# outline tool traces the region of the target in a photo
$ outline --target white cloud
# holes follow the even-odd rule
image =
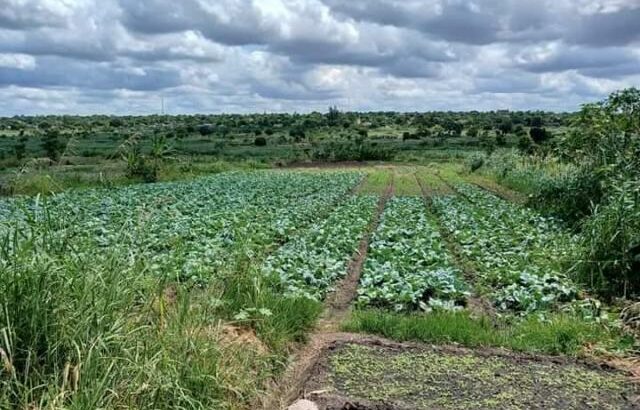
[[[437,0],[429,3],[421,0],[193,0],[3,0],[0,15],[0,115],[55,112],[102,112],[131,113],[158,112],[160,96],[164,96],[170,112],[248,112],[268,110],[311,111],[336,103],[351,109],[394,110],[523,108],[575,110],[580,103],[601,97],[618,88],[639,84],[640,70],[640,2],[625,0]]]

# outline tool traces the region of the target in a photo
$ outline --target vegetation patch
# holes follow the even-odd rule
[[[489,288],[490,297],[500,310],[525,314],[549,308],[560,303],[573,301],[577,295],[577,289],[564,273],[567,267],[563,263],[574,254],[576,244],[572,237],[552,219],[541,216],[533,211],[507,202],[473,185],[460,184],[455,186],[459,195],[433,198],[432,203],[444,227],[460,245],[462,256],[473,263],[479,276],[479,284]]]
[[[387,203],[376,231],[369,246],[369,251],[358,291],[358,305],[367,306],[391,307],[395,310],[410,310],[455,309],[463,305],[467,295],[465,282],[460,278],[460,273],[452,264],[452,260],[443,243],[433,221],[429,220],[422,197],[413,197],[393,197]]]
[[[398,341],[416,341],[428,343],[454,343],[469,347],[502,347],[517,351],[551,354],[582,355],[585,349],[621,352],[629,351],[634,345],[634,339],[613,328],[608,328],[573,315],[565,314],[550,314],[543,319],[533,316],[514,321],[507,318],[492,318],[484,316],[475,316],[467,311],[440,311],[427,314],[402,314],[373,309],[362,309],[354,312],[349,321],[342,326],[347,331],[374,334]]]
[[[336,345],[321,364],[311,385],[320,389],[318,403],[337,402],[336,397],[341,397],[353,406],[364,402],[357,408],[416,409],[585,409],[633,409],[638,403],[637,389],[629,383],[623,374],[575,362],[486,351],[473,351],[455,348],[429,348],[389,345],[344,343]]]

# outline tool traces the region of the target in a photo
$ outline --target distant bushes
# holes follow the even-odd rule
[[[387,161],[393,159],[395,155],[395,150],[373,142],[343,142],[333,141],[323,144],[314,146],[310,153],[312,160],[331,161]]]

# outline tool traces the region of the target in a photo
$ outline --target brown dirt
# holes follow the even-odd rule
[[[349,264],[346,276],[327,297],[325,301],[325,310],[314,332],[310,335],[307,343],[295,354],[280,380],[263,399],[259,406],[264,410],[284,409],[302,394],[304,386],[310,375],[311,370],[318,359],[330,344],[339,341],[357,341],[363,339],[362,335],[337,332],[339,325],[349,313],[350,305],[356,295],[363,264],[366,258],[370,237],[377,227],[380,216],[388,199],[393,195],[393,178],[384,193],[380,198],[377,208],[371,223],[360,242],[358,249]]]
[[[513,353],[500,349],[469,349],[452,346],[434,346],[394,342],[375,337],[363,338],[356,341],[342,340],[331,343],[316,363],[304,388],[303,397],[315,402],[321,410],[358,409],[364,410],[453,409],[619,409],[633,409],[640,405],[639,388],[628,381],[627,375],[608,366],[589,361],[549,356]]]
[[[337,162],[309,161],[297,161],[289,163],[282,166],[282,168],[320,168],[324,169],[343,168],[347,168],[362,167],[374,165],[381,164],[381,162],[370,162],[348,161]]]
[[[240,347],[241,346],[246,349],[249,349],[260,355],[266,355],[270,352],[267,347],[257,336],[254,330],[250,328],[237,326],[229,324],[221,325],[219,340],[222,346]]]

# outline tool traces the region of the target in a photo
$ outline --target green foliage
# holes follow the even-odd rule
[[[460,278],[460,273],[453,265],[434,223],[427,218],[425,205],[422,199],[417,197],[394,197],[388,201],[376,231],[369,246],[369,251],[358,290],[358,305],[367,306],[390,307],[397,311],[406,310],[459,309],[464,303],[467,295],[465,282]]]
[[[362,178],[356,173],[326,173],[252,172],[223,174],[189,182],[139,185],[117,189],[71,190],[46,199],[21,197],[0,202],[0,325],[0,405],[9,408],[26,408],[36,403],[45,408],[229,408],[246,407],[281,366],[292,341],[302,341],[321,311],[320,303],[307,299],[285,296],[254,268],[270,244],[282,241],[322,216]],[[264,353],[247,343],[240,347],[225,343],[222,327],[227,321],[254,330],[268,350]]]
[[[583,282],[607,296],[622,295],[626,297],[639,294],[640,290],[640,178],[630,180],[626,180],[622,179],[614,182],[607,199],[595,208],[593,216],[587,219],[583,226],[582,245],[583,252],[578,264],[578,271]]]
[[[532,141],[536,144],[541,144],[545,142],[549,139],[550,135],[549,134],[545,128],[537,127],[531,127],[529,131],[529,137],[530,135]]]
[[[575,227],[586,217],[591,214],[593,205],[599,203],[603,195],[601,176],[589,166],[581,166],[572,169],[568,172],[561,173],[554,177],[541,179],[537,184],[535,192],[530,196],[528,201],[529,205],[541,211],[558,217]]]
[[[59,137],[59,131],[50,129],[44,134],[41,145],[46,155],[50,160],[54,161],[58,161],[61,152],[64,147]]]
[[[481,168],[484,165],[485,161],[485,156],[480,154],[476,154],[469,157],[465,160],[465,163],[467,167],[470,172],[474,172]]]
[[[595,323],[582,320],[578,317],[562,314],[555,314],[542,320],[534,316],[512,323],[505,320],[492,320],[484,316],[474,317],[466,311],[456,312],[443,311],[426,314],[401,314],[375,310],[360,310],[353,313],[352,318],[342,327],[347,331],[355,331],[376,334],[399,341],[418,341],[428,343],[457,343],[470,347],[502,347],[524,352],[578,355],[582,349],[594,345],[615,349],[623,349],[631,347],[626,337],[615,330],[606,328]]]
[[[27,137],[23,135],[19,137],[18,138],[14,146],[14,152],[17,160],[20,161],[25,157],[26,153],[26,149]]]
[[[523,314],[551,308],[560,303],[571,301],[576,297],[576,288],[564,275],[566,259],[575,253],[575,243],[571,236],[560,228],[553,219],[543,217],[533,211],[507,202],[475,187],[465,184],[454,187],[462,196],[447,196],[433,198],[433,205],[444,227],[460,245],[462,256],[476,267],[479,282],[490,289],[490,297],[498,309]]]
[[[331,142],[315,145],[311,152],[311,156],[313,160],[336,161],[349,161],[353,160],[358,161],[387,161],[392,159],[395,154],[395,150],[391,147],[384,146],[369,142],[356,141],[354,142]]]
[[[265,137],[259,136],[254,139],[254,145],[257,146],[261,146],[259,147],[265,146],[267,145],[267,141]]]
[[[140,178],[145,182],[156,182],[163,162],[170,158],[173,148],[169,143],[165,136],[161,136],[157,135],[152,138],[150,150],[149,154],[143,154],[141,140],[138,135],[133,135],[122,144],[119,148],[120,154],[126,163],[126,173],[129,178]]]
[[[280,248],[267,259],[262,269],[263,274],[279,282],[278,288],[282,290],[284,294],[309,298],[315,300],[322,300],[327,292],[331,291],[335,282],[346,274],[348,262],[356,251],[361,238],[370,221],[376,205],[376,197],[368,196],[359,196],[350,198],[336,207],[334,211],[325,219],[313,224],[304,232]]]

